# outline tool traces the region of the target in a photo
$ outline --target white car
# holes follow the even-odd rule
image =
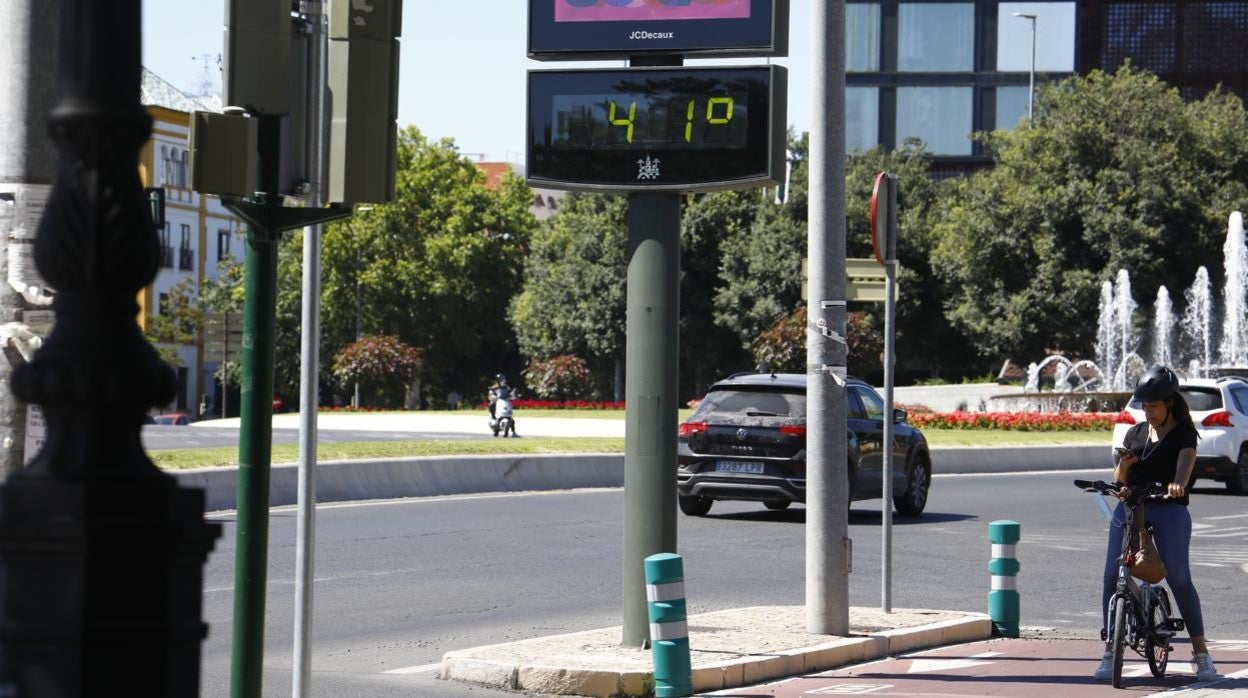
[[[1242,495],[1248,493],[1248,382],[1238,377],[1223,377],[1215,379],[1195,379],[1181,380],[1179,390],[1188,405],[1199,435],[1197,457],[1192,479],[1210,479],[1226,483],[1231,492]],[[1136,424],[1146,420],[1138,401],[1132,400],[1116,419],[1113,434],[1113,447],[1122,447],[1127,431]],[[1116,463],[1116,457],[1111,450],[1111,459]]]

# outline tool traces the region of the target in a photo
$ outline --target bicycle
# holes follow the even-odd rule
[[[1124,503],[1122,547],[1118,560],[1118,575],[1116,589],[1109,603],[1111,621],[1108,631],[1102,630],[1102,642],[1110,638],[1113,661],[1112,686],[1121,689],[1123,657],[1127,646],[1146,659],[1153,677],[1164,677],[1172,647],[1169,640],[1184,628],[1183,620],[1171,617],[1171,606],[1168,592],[1163,588],[1145,583],[1138,584],[1130,572],[1130,566],[1135,554],[1138,537],[1133,535],[1137,510],[1146,500],[1165,500],[1166,487],[1158,482],[1148,486],[1136,488]],[[1100,481],[1074,480],[1074,484],[1085,491],[1116,496],[1120,487]],[[1151,535],[1154,527],[1146,525],[1146,531]]]

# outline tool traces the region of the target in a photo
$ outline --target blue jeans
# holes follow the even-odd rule
[[[1192,525],[1188,507],[1177,503],[1149,502],[1146,506],[1146,518],[1154,527],[1154,541],[1167,572],[1166,581],[1190,636],[1197,637],[1204,635],[1203,620],[1199,597],[1191,578],[1189,563],[1189,549]],[[1123,504],[1119,502],[1110,526],[1103,578],[1102,610],[1105,615],[1103,627],[1108,628],[1109,602],[1116,588],[1118,572],[1118,557],[1121,551],[1124,518]]]

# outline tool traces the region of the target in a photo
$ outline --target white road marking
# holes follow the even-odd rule
[[[882,690],[895,687],[891,684],[865,684],[844,683],[840,684],[835,684],[822,688],[806,691],[803,695],[863,695]]]
[[[440,662],[401,668],[384,671],[383,674],[396,675],[406,675],[426,673],[436,671],[440,668]]]
[[[1248,518],[1248,514],[1239,514],[1237,515],[1228,515],[1208,517],[1201,517],[1205,520],[1221,520],[1237,518]]]
[[[1048,544],[1040,544],[1038,547],[1049,549],[1072,551],[1087,551],[1089,548],[1069,546]]]
[[[993,657],[1002,654],[1001,652],[986,652],[972,656],[970,659],[949,659],[945,658],[915,659],[907,670],[907,674],[928,673],[939,671],[949,671],[991,664],[991,661],[976,661],[976,659]]]
[[[1192,534],[1193,537],[1211,538],[1232,538],[1236,537],[1243,538],[1248,538],[1248,527],[1236,527],[1232,528],[1219,528],[1212,531],[1199,531]]]
[[[1190,564],[1193,566],[1211,567],[1218,568],[1226,567],[1229,565],[1217,563],[1191,562]]]
[[[1215,524],[1192,523],[1192,529],[1193,531],[1205,529],[1215,528]]]

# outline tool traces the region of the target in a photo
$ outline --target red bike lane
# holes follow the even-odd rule
[[[1164,678],[1153,677],[1145,660],[1129,650],[1123,664],[1123,689],[1115,689],[1107,682],[1096,682],[1092,677],[1103,651],[1103,644],[1095,640],[1073,639],[997,639],[905,654],[892,658],[802,677],[711,694],[721,696],[789,698],[850,695],[881,696],[1049,698],[1062,697],[1151,695],[1178,689],[1207,687],[1221,696],[1248,695],[1248,641],[1224,641],[1210,644],[1222,681],[1198,685],[1190,667],[1190,643],[1176,641]]]

